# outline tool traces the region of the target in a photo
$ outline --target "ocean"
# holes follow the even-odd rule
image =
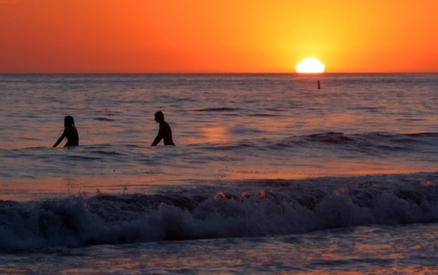
[[[324,74],[320,75],[274,74],[111,74],[107,75],[0,75],[0,274],[438,274],[438,74]],[[51,148],[63,131],[63,120],[66,115],[72,115],[81,140],[78,147],[63,148],[65,140],[56,148]],[[174,146],[150,146],[159,130],[153,116],[156,111],[162,111],[173,132]]]

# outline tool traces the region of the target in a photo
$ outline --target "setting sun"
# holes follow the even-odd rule
[[[316,58],[312,57],[309,57],[304,59],[296,65],[296,72],[301,73],[323,73],[325,70],[325,65]]]

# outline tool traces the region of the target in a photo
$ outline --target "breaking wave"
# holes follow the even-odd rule
[[[99,244],[117,244],[168,240],[268,236],[302,233],[331,228],[374,225],[378,224],[395,225],[417,223],[438,223],[438,173],[421,173],[419,174],[324,178],[301,180],[249,180],[231,184],[221,183],[180,188],[148,194],[98,194],[91,196],[80,194],[63,198],[40,201],[19,202],[13,201],[0,201],[0,251],[6,252],[26,251],[51,247],[78,247]]]

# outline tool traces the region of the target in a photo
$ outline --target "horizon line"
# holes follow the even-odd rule
[[[285,72],[0,72],[0,75],[240,75],[281,75],[281,74],[288,75],[314,75],[337,74],[437,74],[438,72],[431,72],[425,71],[423,72],[334,72],[312,73]]]

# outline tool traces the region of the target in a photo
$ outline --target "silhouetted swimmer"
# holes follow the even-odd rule
[[[64,129],[63,133],[53,146],[53,147],[57,147],[64,137],[67,138],[67,142],[64,146],[64,147],[77,146],[79,145],[79,137],[77,129],[75,128],[74,119],[72,116],[65,116],[64,121]]]
[[[172,132],[171,128],[168,123],[164,120],[164,116],[163,112],[159,111],[155,113],[155,121],[160,124],[159,125],[159,129],[158,133],[151,146],[156,146],[163,138],[164,145],[175,145],[172,138]]]

